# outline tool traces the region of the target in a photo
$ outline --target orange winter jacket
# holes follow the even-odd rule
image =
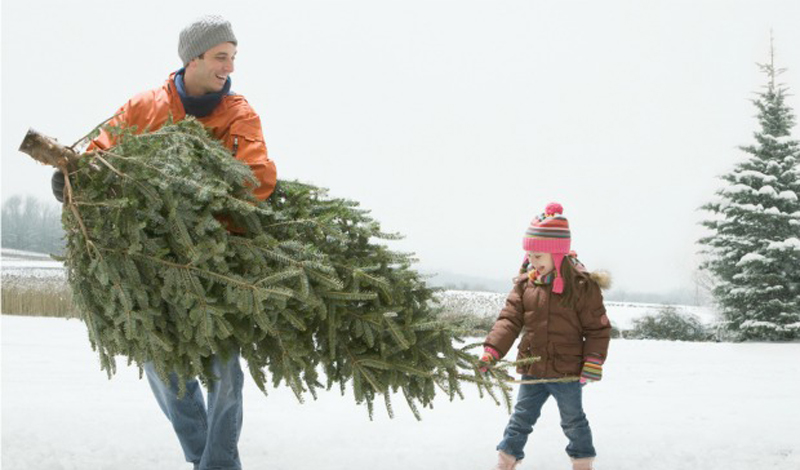
[[[274,190],[276,182],[276,167],[268,157],[261,127],[260,118],[241,95],[226,95],[210,115],[197,119],[218,139],[233,152],[234,157],[249,165],[260,184],[254,188],[254,194],[258,200],[266,200]],[[108,125],[115,126],[136,126],[136,132],[155,131],[164,125],[170,117],[176,122],[184,119],[186,114],[174,81],[174,72],[161,87],[138,94],[119,109]],[[110,134],[103,130],[98,137],[91,142],[87,150],[108,149],[115,144],[114,139]]]

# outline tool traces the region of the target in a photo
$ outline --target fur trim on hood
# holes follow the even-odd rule
[[[611,275],[608,271],[602,270],[598,270],[589,273],[589,277],[597,283],[602,290],[608,290],[612,285],[612,280]]]

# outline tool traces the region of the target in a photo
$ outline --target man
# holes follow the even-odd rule
[[[157,130],[169,120],[180,121],[190,115],[196,118],[230,149],[234,157],[248,164],[259,181],[253,192],[258,199],[265,200],[273,192],[276,180],[275,164],[268,159],[259,117],[243,97],[229,92],[237,49],[237,42],[229,22],[218,16],[205,16],[188,25],[180,34],[178,51],[184,67],[171,75],[163,86],[137,95],[124,105],[110,122],[111,126],[136,126],[136,132]],[[241,466],[237,445],[242,425],[242,394],[243,376],[237,352],[224,357],[214,357],[213,370],[217,379],[209,388],[207,408],[196,378],[187,382],[185,396],[179,399],[176,377],[171,375],[167,384],[163,382],[150,363],[145,364],[145,371],[158,404],[171,422],[182,447],[187,461],[193,463],[196,470],[240,470]],[[107,149],[114,145],[114,137],[104,130],[89,146],[88,150]],[[55,172],[52,183],[53,191],[59,201],[63,200],[63,173]]]

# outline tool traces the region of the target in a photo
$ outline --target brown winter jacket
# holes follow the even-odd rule
[[[574,309],[566,308],[560,305],[560,295],[551,293],[552,285],[536,285],[525,275],[519,277],[484,344],[497,350],[502,357],[506,355],[523,328],[525,332],[518,346],[517,360],[539,355],[541,360],[517,369],[519,373],[542,378],[554,378],[580,375],[585,358],[590,354],[598,354],[604,361],[607,354],[611,329],[604,305],[600,288],[588,273],[579,271],[576,278],[576,288],[579,295]]]
[[[229,148],[237,159],[249,165],[260,184],[253,190],[255,197],[260,200],[266,200],[274,190],[276,182],[276,169],[274,164],[268,157],[261,127],[260,118],[241,95],[225,95],[210,115],[198,119],[212,134]],[[184,119],[186,114],[175,84],[173,72],[162,86],[136,95],[118,110],[114,118],[108,124],[112,126],[136,126],[136,132],[155,131],[164,125],[170,117],[176,122]],[[114,137],[103,130],[98,138],[93,140],[87,150],[91,151],[98,148],[106,150],[114,145]]]

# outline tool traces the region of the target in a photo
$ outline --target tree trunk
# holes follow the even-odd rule
[[[75,151],[70,148],[63,146],[54,139],[38,132],[31,128],[26,135],[19,148],[20,151],[29,155],[35,160],[39,162],[59,169],[68,171],[74,168],[79,156]]]

